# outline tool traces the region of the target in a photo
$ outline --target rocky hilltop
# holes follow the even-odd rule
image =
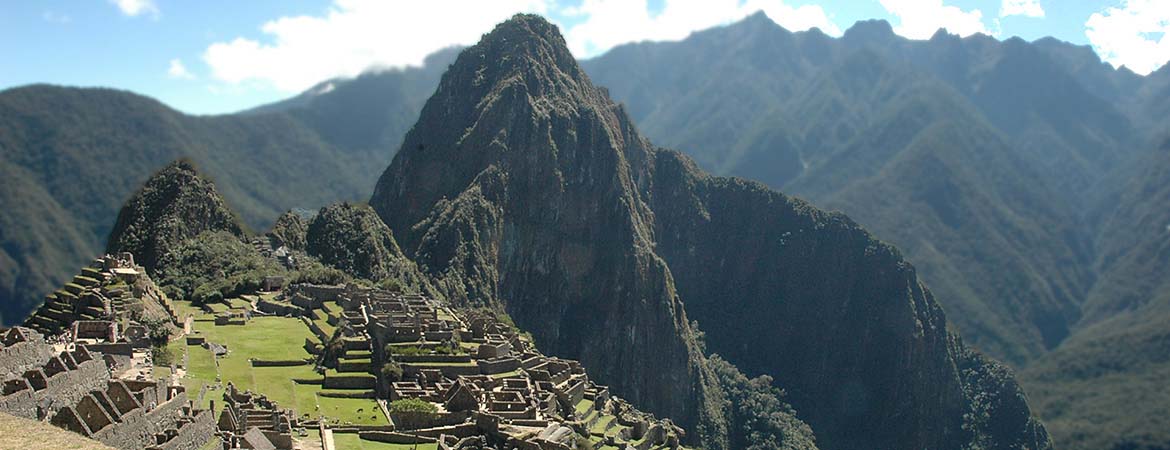
[[[519,16],[497,27],[477,45],[463,52],[446,74],[378,185],[370,202],[422,269],[434,277],[451,300],[505,307],[521,327],[533,333],[542,350],[579,360],[616,392],[658,414],[681,420],[689,428],[707,408],[711,379],[665,263],[653,252],[652,213],[636,185],[647,174],[654,150],[636,134],[625,115],[582,72],[553,25],[537,17]]]
[[[141,189],[128,200],[120,212],[107,243],[107,253],[113,254],[127,252],[134,254],[139,264],[152,271],[169,250],[205,231],[225,231],[241,237],[244,233],[236,215],[230,210],[211,182],[201,177],[189,161],[179,160],[169,165],[150,178]]]
[[[403,255],[391,231],[369,206],[341,203],[322,208],[307,225],[305,241],[306,252],[323,262],[355,277],[376,281],[391,278],[406,284],[413,291],[431,293],[432,289],[427,279],[420,274],[415,264]]]
[[[766,374],[789,393],[797,416],[809,424],[820,448],[1050,448],[1045,430],[1031,415],[1022,392],[1005,369],[969,351],[947,328],[944,313],[903,256],[842,215],[830,214],[749,181],[708,176],[680,153],[655,147],[637,133],[626,113],[582,72],[555,27],[538,17],[521,15],[503,23],[456,59],[380,181],[370,203],[399,238],[403,249],[452,301],[503,307],[550,353],[581,360],[598,379],[652,411],[696,426],[707,447],[719,447],[720,407],[725,398],[691,320],[707,333],[706,346],[752,375]],[[734,440],[737,428],[723,429]]]

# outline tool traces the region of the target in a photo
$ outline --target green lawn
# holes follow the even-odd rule
[[[323,376],[315,372],[311,364],[288,367],[253,367],[249,359],[276,360],[296,360],[312,358],[302,347],[306,338],[316,340],[315,336],[301,320],[281,317],[257,317],[242,326],[217,326],[209,322],[196,322],[195,329],[209,341],[228,346],[229,354],[218,360],[218,367],[210,351],[197,345],[185,346],[188,353],[188,378],[182,381],[194,397],[204,384],[214,385],[217,373],[225,387],[229,381],[239,388],[263,394],[283,408],[293,409],[297,415],[309,414],[311,418],[323,415],[356,424],[385,424],[389,422],[382,414],[376,402],[371,399],[343,399],[319,397],[320,385],[296,384],[293,379],[319,379]],[[221,398],[222,390],[209,391],[204,403]]]
[[[175,312],[182,321],[189,314],[197,316],[205,314],[201,308],[193,305],[190,301],[183,301],[177,300],[172,302],[172,306]]]
[[[326,315],[323,311],[318,311],[317,314],[319,318],[312,321],[328,336],[333,336],[336,327],[328,323]]]
[[[228,311],[230,309],[229,306],[222,303],[209,303],[204,305],[207,308],[211,310],[215,313],[220,313]]]
[[[609,415],[603,415],[594,425],[590,430],[591,433],[604,434],[608,425],[615,419],[615,416]]]
[[[316,401],[321,413],[328,417],[338,418],[343,424],[348,421],[354,424],[365,425],[384,425],[388,423],[376,401],[372,399],[366,399],[336,398],[316,396]],[[348,447],[338,447],[339,449]]]
[[[474,362],[402,362],[401,365],[407,365],[426,368],[433,367],[473,367],[478,365]]]
[[[335,447],[340,450],[435,450],[438,448],[437,444],[418,444],[417,446],[412,444],[393,444],[374,441],[362,440],[357,433],[337,433],[333,433]]]

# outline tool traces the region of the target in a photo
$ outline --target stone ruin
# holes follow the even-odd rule
[[[45,336],[63,336],[67,339],[93,339],[112,343],[123,339],[139,349],[149,346],[148,332],[138,321],[142,316],[145,306],[142,298],[147,292],[136,292],[140,279],[146,278],[145,269],[134,264],[133,256],[128,253],[117,255],[107,255],[96,259],[60,289],[47,295],[43,305],[23,322],[23,326],[33,329]],[[174,313],[166,301],[160,301],[160,305],[173,319]]]
[[[332,350],[341,354],[322,356],[321,361],[336,361],[337,368],[342,371],[353,354],[371,361],[358,369],[376,377],[376,396],[391,402],[414,398],[434,405],[437,413],[389,412],[393,430],[359,430],[362,439],[402,444],[433,443],[444,449],[501,448],[570,450],[604,418],[603,435],[593,436],[596,446],[632,447],[637,449],[678,448],[682,430],[671,423],[634,410],[622,400],[612,397],[607,387],[592,382],[579,362],[542,355],[512,326],[499,321],[494,313],[472,310],[456,311],[421,295],[350,286],[323,286],[293,285],[286,294],[291,305],[311,313],[334,301],[343,310],[336,314],[335,340],[343,344]],[[386,364],[398,365],[402,370],[401,379],[391,380],[377,369]]]
[[[245,391],[239,391],[229,382],[223,396],[225,404],[217,423],[220,438],[224,449],[244,448],[257,449],[277,449],[284,450],[293,448],[292,431],[297,425],[297,418],[289,411],[280,409],[264,396]]]
[[[194,408],[183,387],[166,385],[152,381],[122,380],[112,377],[108,360],[85,345],[49,343],[32,329],[18,327],[3,332],[0,350],[0,375],[4,376],[0,411],[16,416],[43,421],[114,447],[124,449],[194,450],[207,442],[215,430],[211,412]],[[83,333],[108,333],[109,324],[85,326]],[[58,352],[55,347],[67,348]]]

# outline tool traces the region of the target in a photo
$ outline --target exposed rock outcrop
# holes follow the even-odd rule
[[[284,246],[291,250],[302,251],[306,250],[306,238],[308,226],[307,220],[297,213],[293,211],[288,211],[280,216],[276,221],[267,235],[276,247]]]
[[[943,312],[902,256],[842,215],[825,213],[752,182],[707,176],[679,153],[655,148],[636,133],[624,111],[582,73],[554,26],[534,16],[515,16],[458,56],[377,186],[370,203],[401,240],[406,251],[452,300],[504,307],[550,353],[581,360],[599,380],[646,409],[679,420],[705,437],[719,436],[706,447],[728,446],[723,393],[697,342],[687,313],[706,330],[709,348],[753,374],[769,374],[790,394],[798,416],[810,425],[821,448],[959,448],[977,442],[995,446],[1049,447],[1050,443],[1010,376],[971,376],[989,368],[981,358],[971,358],[959,340],[948,333]],[[964,416],[987,395],[1018,400],[1011,415],[986,407],[995,426],[983,426]]]
[[[535,16],[519,16],[497,27],[477,45],[463,52],[447,73],[391,165],[379,181],[371,203],[423,270],[436,278],[451,300],[505,307],[520,327],[533,333],[544,352],[579,359],[601,382],[647,410],[679,420],[688,428],[699,421],[711,382],[665,263],[652,252],[652,214],[637,187],[637,179],[645,172],[654,150],[634,132],[626,116],[582,72],[554,26]]]

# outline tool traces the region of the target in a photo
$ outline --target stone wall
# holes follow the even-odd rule
[[[214,435],[216,430],[216,426],[212,411],[208,410],[200,410],[194,414],[193,419],[178,429],[178,434],[171,438],[164,444],[158,446],[158,450],[196,450],[200,448],[210,440]]]
[[[506,357],[502,358],[496,358],[488,360],[478,360],[477,363],[482,374],[490,375],[509,372],[519,369],[521,363],[519,359],[512,357]]]
[[[0,381],[22,376],[26,371],[37,368],[45,364],[54,354],[52,346],[44,342],[40,334],[30,329],[24,328],[13,328],[4,333],[3,339],[0,339]]]
[[[0,411],[7,413],[11,415],[35,420],[39,419],[37,411],[37,400],[33,389],[24,378],[19,378],[8,381],[4,383],[3,397],[0,397]]]
[[[179,392],[170,400],[160,403],[153,409],[149,411],[144,411],[149,405],[131,411],[121,416],[121,422],[105,427],[94,433],[93,438],[107,445],[122,449],[138,449],[156,445],[155,434],[163,434],[167,430],[175,427],[182,413],[183,408],[187,403],[187,396],[185,392]],[[211,418],[209,413],[207,421]]]
[[[396,444],[424,444],[437,442],[434,438],[416,436],[397,432],[368,431],[370,432],[359,432],[359,438],[366,440]]]
[[[92,358],[76,364],[76,369],[66,368],[62,371],[53,373],[49,367],[58,364],[62,356],[51,358],[44,368],[27,372],[25,377],[35,390],[36,401],[40,408],[39,416],[44,417],[50,417],[62,408],[76,404],[91,391],[104,389],[111,378],[104,360]]]
[[[365,375],[335,375],[333,376],[326,376],[323,385],[325,389],[375,389],[376,377]]]

